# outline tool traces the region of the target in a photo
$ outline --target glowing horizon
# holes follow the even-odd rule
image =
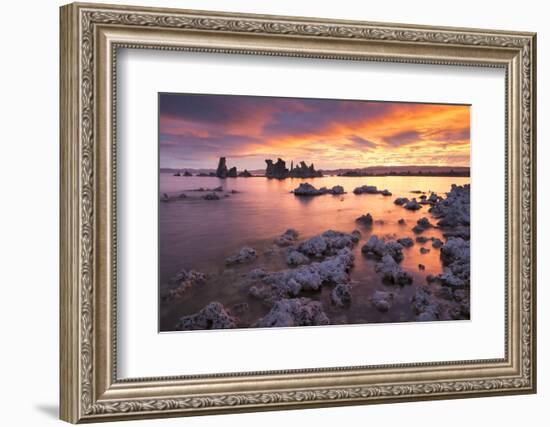
[[[321,99],[285,98],[227,95],[159,94],[159,128],[160,166],[164,168],[215,169],[219,157],[225,156],[229,165],[242,170],[265,169],[265,159],[283,158],[287,163],[303,161],[315,164],[316,169],[338,169],[380,166],[425,166],[470,167],[470,105],[460,105]]]

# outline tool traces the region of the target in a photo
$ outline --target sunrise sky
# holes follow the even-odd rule
[[[469,166],[470,146],[470,106],[454,105],[288,98],[173,94],[160,94],[159,122],[160,166],[168,168],[200,168],[215,169],[220,156],[227,157],[228,165],[250,170],[265,169],[265,159],[282,157],[290,167],[290,160],[314,162],[316,169],[358,168],[370,166],[425,165],[452,166]]]

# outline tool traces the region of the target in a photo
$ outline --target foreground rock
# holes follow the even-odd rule
[[[406,237],[404,238],[398,239],[397,242],[404,247],[412,247],[414,244],[414,240],[413,242],[412,238]]]
[[[412,308],[417,317],[416,319],[419,321],[434,321],[439,319],[440,309],[439,305],[434,299],[431,292],[427,289],[423,287],[419,287],[416,291],[411,300]]]
[[[375,291],[371,298],[371,302],[376,309],[382,312],[387,312],[391,307],[391,303],[393,299],[393,293],[389,292],[381,291]]]
[[[171,284],[176,286],[162,296],[162,299],[168,301],[180,298],[190,289],[198,285],[204,285],[206,281],[206,274],[192,270],[181,270],[170,280]]]
[[[407,272],[403,270],[391,255],[387,254],[382,257],[382,259],[376,264],[375,269],[376,271],[381,274],[383,280],[390,283],[398,285],[407,285],[412,283],[413,279],[411,275]]]
[[[258,327],[280,327],[303,326],[312,326],[325,325],[329,324],[329,319],[323,310],[321,303],[307,298],[297,298],[293,299],[284,299],[277,301],[267,315],[256,322],[253,326]]]
[[[348,283],[341,283],[334,288],[331,293],[331,299],[332,303],[338,306],[342,307],[350,304],[352,298],[351,293],[352,285]]]
[[[432,215],[440,221],[436,222],[438,226],[444,229],[455,228],[461,227],[461,237],[469,240],[470,216],[470,185],[458,186],[452,184],[451,191],[446,194],[446,198],[440,200],[433,206],[429,210]]]
[[[323,187],[319,189],[308,183],[301,183],[297,188],[293,190],[294,195],[299,196],[318,196],[327,194],[338,195],[344,194],[344,188],[338,185],[333,187],[330,189]]]
[[[236,327],[236,319],[232,317],[221,303],[217,302],[211,302],[198,312],[192,315],[181,317],[174,328],[177,330],[199,330],[222,329],[228,329]]]
[[[291,250],[286,256],[286,263],[290,266],[297,266],[307,264],[311,261],[310,260],[307,256],[302,253],[295,250]]]
[[[297,250],[308,256],[319,257],[335,255],[340,249],[353,247],[359,240],[361,233],[357,230],[355,230],[351,233],[345,233],[332,230],[328,230],[321,234],[303,242],[298,246]]]
[[[275,239],[275,245],[283,247],[293,245],[296,241],[298,237],[298,232],[294,229],[287,229],[282,235]]]
[[[382,239],[378,238],[376,235],[372,235],[365,245],[361,249],[362,253],[366,255],[372,256],[378,259],[382,259],[385,255],[389,255],[397,262],[403,261],[403,245],[395,241],[386,242]]]
[[[306,265],[301,265],[295,268],[269,273],[256,270],[253,278],[249,273],[249,277],[255,284],[249,288],[249,294],[254,297],[263,300],[269,304],[282,298],[294,297],[303,291],[317,291],[325,284],[331,284],[350,283],[349,272],[354,262],[354,257],[349,248],[343,248],[335,255],[320,262],[316,262]]]
[[[236,254],[232,255],[225,260],[226,265],[234,265],[246,263],[254,260],[257,256],[257,252],[253,248],[247,247],[242,247]]]
[[[470,286],[470,242],[460,238],[450,238],[440,249],[440,256],[444,266],[444,271],[438,277],[442,285],[448,286],[452,288],[464,288]]]

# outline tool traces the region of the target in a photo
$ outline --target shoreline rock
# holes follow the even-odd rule
[[[307,298],[296,298],[294,299],[284,299],[277,301],[268,313],[254,324],[253,327],[280,327],[303,326],[311,326],[326,325],[330,323],[328,316],[326,315],[320,302]]]
[[[246,247],[241,248],[238,252],[230,256],[225,260],[225,264],[229,266],[234,265],[247,263],[252,261],[257,258],[257,252],[253,248],[244,246]]]
[[[191,315],[181,317],[175,325],[175,330],[200,330],[223,329],[228,329],[235,328],[236,324],[236,319],[228,313],[228,312],[222,304],[218,302],[211,302],[198,312]]]

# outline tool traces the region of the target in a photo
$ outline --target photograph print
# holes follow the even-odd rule
[[[228,95],[159,93],[159,331],[179,331],[433,321],[470,320],[470,105]]]

